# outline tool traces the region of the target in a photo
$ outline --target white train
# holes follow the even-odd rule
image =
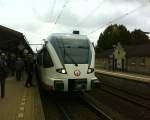
[[[87,91],[91,90],[93,86],[98,80],[95,76],[94,68],[95,64],[95,53],[93,45],[86,36],[77,34],[66,34],[56,33],[58,34],[53,34],[49,37],[48,38],[43,47],[38,53],[37,57],[38,69],[43,86],[46,90],[61,91],[71,91],[71,92],[75,91],[79,91],[84,90],[82,91]]]

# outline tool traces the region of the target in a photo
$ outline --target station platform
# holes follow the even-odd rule
[[[140,82],[149,83],[150,85],[150,76],[146,75],[139,74],[133,73],[121,72],[111,71],[100,69],[96,69],[96,71],[94,72],[98,73],[112,76],[117,77],[126,78],[132,80],[134,80]]]
[[[24,78],[20,81],[16,81],[15,77],[9,77],[6,79],[5,88],[5,97],[2,99],[0,96],[0,120],[44,120],[44,115],[41,102],[39,93],[35,78],[34,76],[33,82],[34,86],[32,87],[27,88],[24,86],[26,78],[26,74],[24,72],[23,77]]]

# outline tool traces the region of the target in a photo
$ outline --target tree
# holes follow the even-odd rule
[[[98,44],[97,44],[99,48],[102,48],[103,50],[113,48],[113,45],[115,45],[119,42],[122,44],[127,44],[131,43],[131,38],[130,33],[126,28],[125,26],[121,25],[113,24],[115,25],[111,25],[106,28],[103,33],[101,33],[99,37]]]
[[[131,37],[132,43],[133,45],[137,45],[147,43],[149,43],[149,38],[143,31],[139,29],[135,29],[135,30],[131,32]]]
[[[97,45],[97,48],[99,48],[103,50],[109,49],[113,48],[113,45],[115,45],[119,42],[123,45],[137,45],[146,43],[150,43],[150,41],[147,35],[141,30],[140,29],[136,30],[136,29],[130,33],[124,25],[120,25],[114,24],[115,25],[111,25],[106,28],[103,33],[100,34]]]

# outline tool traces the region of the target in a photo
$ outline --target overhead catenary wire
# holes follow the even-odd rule
[[[90,18],[92,14],[93,16],[93,12],[94,14],[96,10],[99,9],[106,0],[101,0],[101,2],[88,14],[77,24],[74,26],[80,26],[80,25],[85,23],[88,17],[88,20],[90,15]]]
[[[99,26],[99,27],[92,31],[87,34],[90,35],[96,32],[100,29],[115,22],[116,21],[117,21],[124,18],[125,17],[129,15],[142,8],[150,5],[150,4],[147,3],[150,3],[150,0],[149,1],[144,3],[138,7],[126,13],[125,13],[122,15],[106,23]]]
[[[63,7],[60,12],[56,18],[56,19],[52,28],[51,27],[51,32],[52,32],[57,23],[61,17],[63,13],[63,12],[70,0],[67,0],[63,5]]]
[[[50,13],[50,22],[52,20],[54,8],[55,8],[56,0],[53,0],[52,5],[52,7]]]
[[[56,19],[54,23],[54,24],[58,24],[56,23],[58,22],[60,18],[63,13],[63,12],[70,0],[67,0],[64,4],[62,9]]]

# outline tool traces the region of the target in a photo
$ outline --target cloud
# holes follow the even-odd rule
[[[3,0],[0,0],[0,6],[1,6],[5,5],[3,4]]]
[[[122,19],[116,20],[111,23],[111,21],[138,7],[149,0],[70,0],[64,9],[63,8],[64,3],[68,0],[20,0],[0,0],[0,24],[11,28],[21,32],[25,34],[30,43],[41,43],[42,39],[47,37],[50,33],[58,32],[71,33],[75,29],[80,30],[80,33],[88,35],[91,40],[96,43],[99,36],[109,24],[107,23],[114,24],[122,24],[126,26],[130,30],[137,29],[141,29],[144,31],[150,31],[150,14],[149,9],[150,11],[150,6],[140,9],[135,12],[124,17]],[[57,17],[63,9],[63,13],[55,26],[54,23]],[[87,34],[98,28],[101,28],[92,34]]]

